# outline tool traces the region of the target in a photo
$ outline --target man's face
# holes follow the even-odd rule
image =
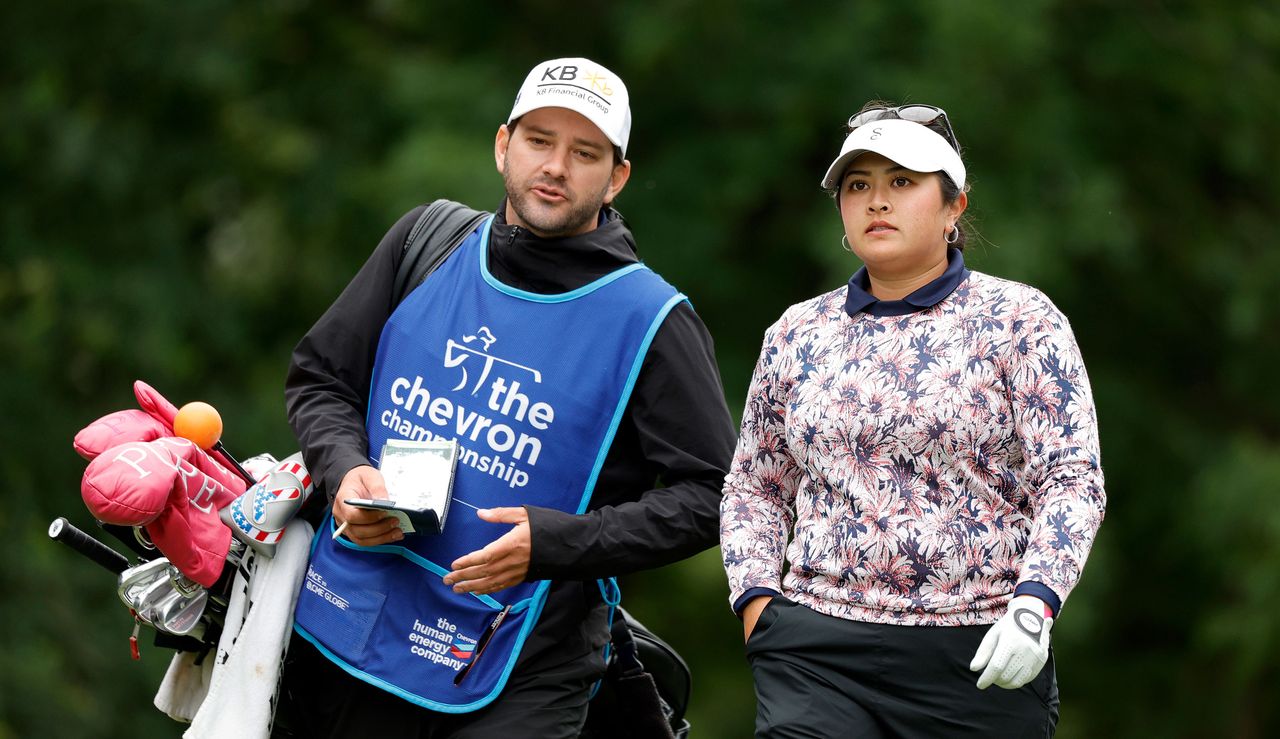
[[[495,141],[495,161],[504,179],[508,200],[506,217],[509,223],[527,228],[541,237],[557,237],[581,234],[596,228],[598,213],[602,206],[612,202],[629,178],[630,162],[614,164],[612,144],[596,126],[579,113],[562,108],[542,108],[531,111],[520,118],[513,132],[501,125]]]

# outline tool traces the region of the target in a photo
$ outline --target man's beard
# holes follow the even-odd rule
[[[530,191],[530,187],[539,182],[536,178],[526,183],[515,183],[508,166],[504,166],[503,177],[508,198],[517,216],[532,229],[543,237],[560,237],[579,233],[587,223],[597,218],[610,184],[606,182],[604,188],[593,198],[586,198],[561,214],[544,214],[538,206],[536,198]],[[568,194],[571,194],[565,186],[553,181],[547,183]]]

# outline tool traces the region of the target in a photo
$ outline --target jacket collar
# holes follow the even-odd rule
[[[583,234],[565,237],[543,238],[522,227],[508,224],[505,219],[507,201],[505,197],[498,206],[495,220],[491,228],[491,244],[504,244],[503,249],[551,249],[579,256],[594,252],[601,252],[595,259],[612,259],[622,266],[638,261],[636,243],[623,216],[612,207],[605,207],[599,212],[597,228]]]
[[[508,286],[541,294],[555,294],[574,290],[612,272],[638,262],[635,241],[623,217],[611,208],[601,209],[598,227],[584,234],[559,238],[542,238],[525,229],[505,222],[506,200],[499,204],[490,232],[487,264],[493,276]]]
[[[860,311],[876,317],[900,316],[925,310],[936,305],[948,296],[966,279],[970,272],[965,266],[962,251],[950,247],[947,252],[948,265],[943,274],[900,300],[884,301],[878,299],[869,292],[870,284],[866,266],[860,268],[849,280],[845,308],[846,314],[855,318]]]

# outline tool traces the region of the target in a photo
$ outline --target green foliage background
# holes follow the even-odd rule
[[[841,140],[842,121],[870,97],[936,103],[950,111],[972,172],[970,266],[1041,287],[1072,319],[1098,399],[1110,507],[1086,574],[1054,632],[1063,703],[1059,736],[1273,736],[1280,728],[1280,400],[1273,379],[1280,352],[1280,252],[1275,246],[1280,164],[1280,11],[1274,3],[1064,0],[793,3],[657,0],[645,3],[487,3],[86,0],[0,5],[0,471],[5,497],[0,512],[0,736],[177,736],[181,730],[149,706],[168,655],[146,647],[142,664],[127,659],[128,616],[116,602],[110,578],[44,537],[52,516],[91,526],[77,493],[83,464],[69,447],[74,431],[106,412],[132,406],[131,380],[144,378],[177,402],[203,398],[221,408],[233,452],[292,451],[280,390],[290,350],[401,212],[439,196],[493,209],[502,193],[491,159],[492,137],[528,67],[546,57],[586,54],[624,75],[634,100],[633,179],[620,200],[648,262],[689,295],[715,337],[730,408],[739,413],[762,332],[788,305],[843,283],[857,266],[839,246],[840,222],[816,183]],[[716,551],[624,583],[629,608],[681,650],[695,668],[695,737],[748,737],[755,704]]]

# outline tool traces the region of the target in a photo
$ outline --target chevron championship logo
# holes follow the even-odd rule
[[[542,452],[542,435],[556,420],[556,410],[551,404],[539,399],[539,387],[543,382],[543,372],[501,355],[501,341],[487,325],[445,341],[442,371],[393,378],[387,390],[388,397],[378,421],[395,436],[410,440],[457,439],[460,462],[517,488],[526,486]]]

